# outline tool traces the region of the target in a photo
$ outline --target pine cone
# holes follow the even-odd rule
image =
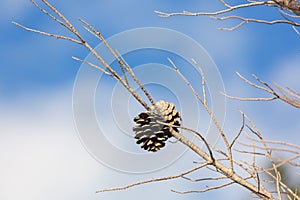
[[[172,136],[170,129],[172,129],[178,133],[178,129],[175,127],[171,127],[160,123],[167,123],[173,125],[180,126],[180,114],[175,108],[174,104],[170,103],[160,100],[152,106],[150,111],[140,113],[137,117],[133,118],[137,125],[133,127],[133,130],[136,134],[135,139],[137,139],[137,144],[140,144],[143,149],[150,151],[156,152],[161,148],[165,146],[165,141]]]

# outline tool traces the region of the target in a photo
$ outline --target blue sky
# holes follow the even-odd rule
[[[31,27],[55,33],[65,33],[63,29],[42,14],[26,0],[1,0],[0,27],[1,58],[0,75],[0,154],[2,162],[0,168],[0,188],[0,199],[16,200],[21,198],[26,200],[45,199],[106,199],[133,198],[137,195],[153,193],[155,191],[162,195],[173,199],[177,197],[167,189],[172,188],[196,188],[204,185],[197,185],[174,183],[147,185],[119,193],[95,194],[94,191],[103,187],[117,186],[146,178],[159,176],[186,167],[183,163],[189,163],[194,156],[189,154],[168,168],[161,171],[144,175],[128,175],[110,169],[96,161],[86,152],[77,136],[72,113],[72,94],[73,86],[80,63],[71,59],[71,55],[84,59],[88,53],[84,48],[69,42],[46,37],[25,31],[11,24],[12,20]],[[276,25],[272,26],[249,23],[237,30],[229,32],[217,30],[218,27],[233,26],[237,21],[220,22],[204,17],[185,17],[159,18],[154,11],[211,10],[220,8],[220,4],[192,0],[188,1],[172,0],[156,1],[126,0],[122,1],[112,0],[89,1],[68,1],[52,1],[52,3],[76,25],[81,25],[76,21],[78,17],[85,19],[101,31],[106,38],[133,28],[154,27],[168,28],[181,32],[194,39],[205,48],[217,66],[224,83],[225,90],[230,94],[238,96],[255,96],[264,94],[246,85],[235,75],[236,70],[248,78],[254,73],[263,80],[271,82],[273,80],[284,86],[289,86],[299,91],[300,62],[299,53],[300,39],[289,25]],[[300,130],[299,119],[299,111],[281,102],[239,102],[228,100],[225,128],[229,133],[238,130],[240,123],[239,109],[245,111],[257,124],[266,137],[293,142],[300,140],[296,132]],[[244,193],[235,193],[235,186],[215,192],[178,197],[179,199],[217,198],[224,193],[230,193],[234,199],[243,197]],[[245,10],[245,15],[263,17],[273,19],[280,15],[271,8]],[[99,42],[91,36],[84,34],[95,47]],[[151,56],[132,63],[151,62]],[[160,63],[166,63],[166,59]]]

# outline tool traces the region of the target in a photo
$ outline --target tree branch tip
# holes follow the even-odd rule
[[[171,189],[170,191],[176,193],[178,193],[175,189]]]
[[[238,109],[239,112],[244,116],[245,116],[245,114],[242,110]]]
[[[71,56],[71,58],[75,60],[80,61],[82,59],[77,58],[79,57]]]
[[[175,70],[179,70],[178,69],[174,62],[168,57],[167,58],[167,59]]]
[[[255,74],[251,74],[255,79],[260,80]]]
[[[168,14],[160,11],[154,11],[154,13],[155,13],[160,17],[165,18],[169,17]]]
[[[239,76],[241,76],[241,75],[238,71],[234,72]]]

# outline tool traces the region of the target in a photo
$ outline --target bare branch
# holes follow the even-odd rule
[[[222,21],[232,19],[237,19],[241,21],[239,24],[233,27],[229,28],[219,28],[222,30],[230,30],[228,31],[234,30],[238,28],[247,23],[251,22],[264,24],[268,25],[281,24],[288,24],[290,25],[299,27],[300,25],[300,23],[294,22],[296,21],[286,20],[276,20],[270,21],[257,19],[251,18],[246,18],[239,16],[226,16],[224,17],[213,17],[213,19]]]
[[[289,88],[283,88],[276,83],[274,81],[274,85],[279,91],[280,92],[275,91],[269,84],[263,81],[253,74],[252,76],[261,84],[266,87],[263,87],[250,81],[237,72],[237,75],[245,82],[251,86],[264,91],[272,95],[274,97],[266,97],[260,98],[262,97],[250,98],[244,98],[232,96],[224,93],[220,93],[227,97],[231,99],[243,101],[271,101],[277,99],[279,99],[297,108],[300,108],[300,94],[295,91]]]
[[[281,178],[280,171],[279,173],[277,166],[276,168],[276,163],[274,161],[272,156],[271,155],[271,151],[267,150],[269,149],[262,136],[260,132],[254,123],[249,117],[245,115],[245,119],[246,118],[249,123],[250,121],[250,123],[253,128],[253,129],[248,125],[246,125],[250,130],[253,133],[260,139],[261,143],[264,147],[265,151],[267,152],[267,156],[270,161],[274,171],[276,179],[276,185],[278,198],[281,199],[281,195],[280,186]]]
[[[297,15],[298,17],[300,14],[300,3],[296,0],[272,0],[277,4],[278,4],[281,8],[289,11]]]
[[[202,89],[203,99],[203,103],[206,104],[207,100],[206,94],[205,83],[205,78],[203,70],[201,66],[193,59],[192,60],[195,65],[199,70],[201,74],[201,83]]]
[[[70,27],[65,23],[60,20],[48,12],[36,3],[35,1],[31,0],[29,1],[42,12],[58,23],[66,28],[71,31]]]
[[[191,12],[185,11],[181,12],[167,13],[159,11],[155,11],[155,13],[159,15],[161,17],[165,17],[180,16],[204,16],[202,15],[209,16],[213,16],[222,14],[230,12],[234,10],[240,9],[243,8],[258,6],[263,5],[271,5],[275,3],[272,1],[264,1],[262,2],[254,2],[243,4],[238,5],[234,6],[230,6],[227,4],[225,4],[227,8],[227,9],[217,11],[213,12]]]
[[[204,107],[207,112],[217,128],[226,146],[228,153],[230,165],[230,170],[233,171],[232,152],[230,146],[229,148],[229,143],[225,134],[218,122],[214,115],[208,106],[206,102],[206,101],[203,100],[194,88],[186,78],[177,67],[171,59],[168,59],[180,77],[186,84],[190,89],[199,101]]]
[[[210,12],[201,11],[203,12],[188,12],[190,11],[174,12],[168,13],[160,11],[154,11],[158,16],[166,18],[176,16],[209,16],[213,19],[218,20],[224,20],[237,19],[241,21],[241,22],[234,26],[229,28],[218,28],[221,30],[233,31],[239,28],[245,24],[249,22],[259,23],[271,25],[276,24],[282,23],[290,25],[299,27],[300,24],[295,21],[300,15],[300,3],[296,0],[281,0],[259,1],[248,1],[248,3],[243,3],[232,6],[225,2],[225,0],[219,0],[224,7],[225,8],[216,11]],[[276,9],[280,12],[283,19],[279,19],[271,21],[264,20],[262,19],[258,19],[254,17],[252,18],[248,18],[240,16],[228,15],[230,16],[219,16],[222,15],[226,15],[232,13],[234,11],[248,8],[252,7],[272,7]],[[283,10],[294,13],[294,15],[289,14],[283,11]],[[287,18],[291,17],[293,20]]]
[[[79,59],[79,58],[72,56],[72,60],[73,58],[74,60],[79,61],[86,64],[90,65],[90,66],[95,68],[101,71],[107,75],[112,76],[110,77],[114,77],[112,74],[104,70],[103,68],[99,67],[99,66],[87,61]]]
[[[122,56],[118,51],[116,51],[118,56],[119,56],[121,60],[124,64],[123,66],[133,79],[139,87],[144,93],[147,98],[148,98],[149,102],[153,105],[155,105],[155,103],[153,99],[149,93],[139,80],[136,76],[133,70],[132,69]]]
[[[218,28],[218,30],[231,31],[233,31],[239,28],[247,23],[247,21],[241,21],[240,23],[234,26],[230,27],[226,27]],[[220,18],[215,17],[211,17],[211,18],[216,20],[220,20]]]
[[[178,126],[167,123],[161,122],[157,122],[163,125],[166,125],[172,127],[178,128],[192,132],[198,139],[204,143],[209,153],[211,158],[211,162],[214,163],[215,159],[213,155],[212,151],[208,143],[202,135],[198,132],[189,128],[184,127],[182,126]]]
[[[98,31],[91,25],[87,22],[81,19],[79,19],[79,21],[86,25],[88,28],[85,29],[89,31],[90,32],[92,32],[94,36],[95,36],[102,41],[107,48],[117,61],[118,62],[125,80],[128,86],[128,83],[124,69],[126,69],[134,80],[138,85],[144,93],[152,105],[155,105],[155,103],[149,93],[136,77],[130,66],[129,66],[127,62],[124,62],[124,59],[120,57],[122,56],[117,51],[115,52],[107,42],[103,36],[102,35],[100,31]]]
[[[271,101],[277,99],[277,97],[256,97],[252,98],[246,97],[237,97],[229,95],[223,92],[219,92],[223,95],[228,98],[241,101]]]
[[[180,194],[196,193],[203,193],[209,191],[218,189],[223,188],[230,185],[236,183],[232,181],[230,181],[230,182],[222,184],[217,186],[210,187],[206,186],[208,187],[206,189],[198,190],[192,190],[181,192],[183,191],[178,191],[173,189],[170,191]]]
[[[36,33],[50,37],[53,37],[57,39],[62,39],[70,41],[75,43],[83,45],[82,44],[82,42],[78,40],[68,37],[60,35],[56,35],[56,34],[49,33],[34,29],[29,28],[22,25],[18,23],[13,21],[12,24],[13,24],[22,28],[28,31]]]
[[[241,134],[244,128],[245,124],[245,117],[243,113],[242,114],[242,125],[237,135],[233,140],[229,146],[231,149],[232,147]]]
[[[209,163],[206,162],[201,164],[200,165],[189,170],[185,172],[181,173],[177,175],[165,177],[158,178],[142,181],[131,184],[130,184],[126,186],[116,188],[112,188],[102,189],[95,192],[97,193],[110,191],[123,190],[136,186],[148,183],[155,182],[165,181],[167,180],[179,178],[192,172],[202,168],[208,165]]]
[[[229,178],[225,176],[215,177],[206,178],[196,179],[192,179],[185,176],[181,177],[189,181],[193,182],[208,181],[214,181],[223,179],[227,179]]]

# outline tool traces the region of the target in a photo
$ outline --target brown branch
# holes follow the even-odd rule
[[[241,134],[245,126],[245,117],[243,113],[242,114],[242,125],[238,133],[229,146],[231,149],[232,147]]]
[[[170,191],[180,194],[196,193],[203,193],[209,191],[218,189],[223,188],[230,185],[235,183],[234,181],[230,181],[230,182],[222,184],[217,186],[207,187],[206,189],[198,190],[181,191],[178,191],[173,189]]]
[[[198,179],[192,179],[184,176],[181,178],[183,178],[189,181],[193,182],[208,181],[213,181],[225,179],[227,179],[229,178],[225,176],[215,177],[204,178]]]
[[[281,198],[281,194],[280,187],[281,177],[280,173],[277,168],[272,156],[271,155],[271,151],[268,150],[268,147],[263,138],[260,132],[254,123],[249,117],[245,115],[245,117],[247,120],[251,125],[251,127],[248,125],[246,125],[249,130],[260,139],[261,143],[264,147],[267,154],[266,154],[271,163],[272,166],[275,174],[276,180],[277,195],[280,200]],[[253,129],[251,128],[252,126],[253,128]]]
[[[240,9],[243,8],[258,6],[265,5],[271,5],[275,3],[272,1],[254,2],[244,4],[240,4],[235,6],[230,6],[223,1],[227,8],[227,9],[217,11],[213,12],[190,12],[186,11],[180,12],[167,13],[159,11],[155,11],[155,13],[159,15],[160,17],[164,17],[181,16],[213,16],[222,14],[230,12],[234,10]]]
[[[287,193],[293,197],[293,199],[298,200],[300,200],[300,196],[298,196],[298,194],[290,189],[288,186],[281,181],[279,182],[280,186],[281,186],[289,192]],[[275,176],[269,171],[263,169],[263,168],[260,170],[264,170],[264,172],[275,180],[277,179],[276,176]]]
[[[133,71],[130,66],[126,63],[123,62],[124,59],[120,58],[121,55],[117,52],[114,51],[102,35],[100,31],[98,31],[92,26],[87,22],[81,19],[79,19],[79,21],[86,25],[92,33],[94,33],[95,36],[103,42],[106,47],[118,62],[124,76],[125,80],[127,83],[128,84],[124,70],[125,69],[126,69],[133,79],[138,85],[144,93],[152,105],[155,105],[155,103],[148,91],[145,88],[140,82],[135,75]]]
[[[206,91],[205,86],[206,82],[205,84],[205,78],[203,70],[201,66],[193,59],[192,60],[192,61],[194,64],[199,70],[201,74],[201,83],[202,89],[203,99],[203,103],[206,104],[207,102]]]
[[[192,172],[202,168],[208,165],[209,163],[206,162],[201,164],[200,165],[189,170],[185,172],[181,173],[177,175],[164,177],[152,179],[142,181],[127,185],[127,186],[113,188],[109,188],[98,190],[95,192],[97,193],[111,191],[123,190],[136,186],[148,183],[164,181],[168,180],[173,179],[179,178]]]
[[[294,21],[285,19],[283,20],[276,20],[270,21],[258,19],[252,18],[247,18],[239,16],[227,16],[223,17],[212,17],[213,19],[222,21],[232,19],[237,19],[241,21],[239,24],[230,28],[218,28],[222,30],[227,30],[231,31],[236,29],[247,23],[252,22],[264,24],[268,25],[281,24],[288,24],[290,25],[299,27],[300,25],[300,23],[298,23]]]
[[[289,88],[283,88],[276,83],[275,82],[273,83],[279,92],[275,91],[269,84],[263,81],[253,74],[252,76],[261,84],[264,86],[261,86],[254,83],[247,79],[237,72],[237,75],[245,82],[251,86],[264,91],[272,95],[274,97],[265,97],[245,98],[232,96],[221,92],[223,95],[231,99],[243,101],[270,101],[274,100],[279,99],[293,106],[293,107],[300,108],[300,94],[295,91]]]
[[[82,45],[82,41],[77,40],[72,38],[60,35],[56,35],[56,34],[49,33],[34,29],[30,28],[29,28],[18,23],[13,21],[12,24],[13,24],[22,28],[28,31],[36,33],[50,37],[53,37],[57,39],[61,39],[70,41],[75,43],[80,44]]]
[[[277,99],[277,97],[253,97],[255,98],[247,97],[237,97],[229,95],[223,92],[219,92],[223,95],[228,98],[241,101],[271,101]]]
[[[214,123],[215,126],[217,127],[218,131],[222,138],[224,143],[225,143],[228,153],[228,155],[230,163],[230,170],[233,171],[232,152],[230,146],[229,148],[229,143],[225,134],[220,125],[215,117],[213,113],[208,106],[206,102],[200,96],[191,84],[181,72],[171,59],[168,59],[171,64],[177,73],[180,77],[186,84],[190,89],[195,96],[203,106],[210,117]]]
[[[166,125],[170,127],[178,128],[192,132],[198,139],[204,143],[209,153],[211,160],[212,163],[214,163],[215,159],[213,155],[212,151],[208,143],[204,137],[198,132],[189,128],[184,127],[182,126],[178,126],[167,123],[166,123],[159,121],[158,122],[159,124]]]
[[[244,150],[240,150],[235,148],[234,151],[241,153],[253,155],[255,154],[256,155],[263,156],[267,157],[268,156],[264,153],[250,151]]]
[[[62,23],[66,25],[62,25],[69,30],[72,33],[79,39],[79,41],[74,39],[59,35],[56,35],[40,31],[33,29],[28,28],[15,22],[12,22],[16,25],[28,31],[37,33],[51,37],[53,37],[68,40],[82,45],[86,47],[96,58],[102,64],[103,64],[106,69],[112,74],[114,78],[118,80],[132,95],[145,109],[150,110],[150,108],[144,100],[136,93],[134,89],[130,87],[122,77],[112,68],[107,63],[89,44],[88,42],[84,40],[84,39],[77,30],[67,18],[62,14],[53,6],[48,2],[46,0],[42,0],[43,3],[59,17],[62,21],[58,20],[54,20],[57,19],[53,17],[46,11],[41,11],[44,13],[52,19],[59,23],[62,26],[61,22]],[[37,8],[41,10],[41,8],[33,1],[31,1]]]
[[[282,145],[291,147],[296,148],[298,148],[300,151],[300,145],[298,145],[282,141],[277,141],[269,140],[265,140],[266,143],[269,143]]]
[[[208,163],[213,166],[217,169],[219,173],[221,173],[229,178],[233,181],[246,188],[258,196],[262,198],[269,199],[273,199],[272,195],[267,191],[265,190],[258,190],[258,188],[234,172],[229,168],[222,164],[218,161],[216,160],[212,163],[211,157],[204,152],[197,146],[181,134],[171,129],[171,132],[174,137],[181,142],[187,146],[197,154],[203,158]]]
[[[58,23],[66,28],[71,31],[70,27],[65,23],[60,20],[51,14],[46,10],[44,9],[35,2],[36,1],[30,0],[30,2],[42,12]]]
[[[299,93],[298,93],[293,90],[289,88],[284,89],[284,88],[281,87],[281,86],[274,82],[274,86],[280,91],[282,95],[279,95],[279,99],[280,99],[285,102],[297,108],[300,108],[300,98]]]
[[[241,22],[234,26],[229,28],[218,28],[221,30],[225,30],[232,31],[237,29],[249,22],[268,24],[271,25],[281,23],[287,24],[299,27],[300,24],[295,21],[300,15],[300,3],[296,0],[281,0],[259,1],[247,1],[250,3],[244,3],[232,6],[225,2],[225,0],[219,0],[225,8],[223,9],[211,12],[188,12],[190,11],[174,12],[168,13],[160,11],[154,11],[158,16],[166,18],[176,16],[209,16],[216,20],[224,20],[237,19],[241,21]],[[256,7],[263,7],[261,6],[268,7],[273,7],[277,9],[281,14],[284,19],[282,21],[281,19],[270,21],[259,19],[253,18],[249,18],[238,16],[226,16],[218,17],[221,15],[229,14],[236,10],[239,10],[247,8]],[[296,15],[292,15],[282,11],[284,10],[291,12]],[[294,18],[293,20],[286,18],[288,17]]]
[[[81,62],[89,65],[94,68],[99,70],[106,74],[106,75],[111,76],[113,77],[114,76],[110,73],[106,71],[102,68],[97,65],[94,64],[90,62],[80,59],[76,57],[72,56],[72,60],[73,59],[77,61],[80,61]]]
[[[300,16],[300,3],[296,0],[272,0],[276,3],[282,8],[291,12],[297,15],[298,16]]]

